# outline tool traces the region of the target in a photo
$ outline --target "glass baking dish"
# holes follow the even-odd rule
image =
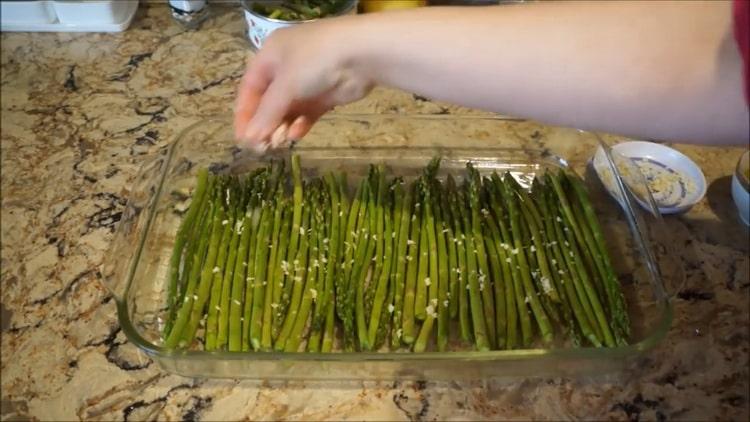
[[[136,178],[102,273],[116,299],[120,324],[128,338],[167,371],[186,376],[267,379],[368,379],[395,380],[416,379],[443,380],[613,373],[663,340],[672,318],[669,291],[681,269],[664,247],[670,243],[658,229],[660,216],[654,207],[648,211],[638,208],[624,183],[615,184],[620,189],[618,200],[613,200],[595,177],[584,177],[603,228],[612,259],[627,300],[633,333],[627,346],[608,348],[568,348],[560,347],[511,350],[408,353],[398,352],[370,352],[298,353],[173,350],[163,349],[161,334],[166,307],[166,276],[174,240],[181,217],[173,211],[184,199],[174,193],[192,190],[198,169],[208,167],[214,172],[244,173],[267,163],[269,156],[259,157],[233,146],[231,121],[223,118],[210,118],[190,126],[143,168]],[[394,175],[413,176],[434,156],[442,156],[441,174],[463,171],[466,161],[472,161],[481,173],[508,170],[520,181],[544,170],[568,167],[567,161],[541,150],[469,147],[488,143],[494,133],[507,133],[510,119],[495,117],[335,115],[324,118],[295,150],[301,155],[303,171],[312,175],[322,170],[346,169],[353,184],[370,163],[384,163]],[[287,149],[270,155],[276,157],[290,155]]]

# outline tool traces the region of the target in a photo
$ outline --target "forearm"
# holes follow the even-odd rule
[[[747,143],[748,110],[743,97],[741,62],[734,44],[729,3],[696,3],[598,2],[578,3],[562,2],[505,7],[471,8],[434,8],[340,19],[333,32],[347,41],[342,54],[348,66],[365,73],[377,83],[412,91],[432,98],[562,125],[613,132],[640,137],[694,141],[709,143]]]

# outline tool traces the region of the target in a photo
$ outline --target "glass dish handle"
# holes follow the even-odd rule
[[[625,212],[628,224],[635,235],[639,237],[638,244],[649,268],[650,280],[653,287],[656,300],[669,300],[681,291],[685,281],[684,272],[682,265],[665,230],[663,219],[645,178],[636,164],[629,158],[611,149],[598,134],[594,134],[604,153],[606,170],[614,176],[611,188],[611,192]],[[631,195],[638,195],[644,204],[645,211],[651,220],[647,226]],[[660,261],[656,257],[653,246],[661,248],[660,254],[664,259]],[[627,176],[620,170],[625,168]],[[662,267],[670,269],[663,272]]]
[[[145,236],[148,231],[154,212],[155,201],[159,194],[163,178],[163,174],[167,167],[169,148],[164,148],[159,152],[158,156],[148,161],[142,166],[133,183],[128,202],[116,229],[115,234],[102,267],[103,280],[105,285],[119,302],[123,299],[143,247]]]

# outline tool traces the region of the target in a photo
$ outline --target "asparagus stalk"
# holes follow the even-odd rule
[[[512,177],[507,178],[511,183],[518,196],[521,211],[525,221],[530,232],[530,239],[533,244],[532,253],[536,253],[536,262],[538,263],[541,274],[540,281],[544,294],[548,296],[550,300],[556,303],[560,303],[561,299],[553,282],[553,277],[549,266],[543,239],[542,219],[538,209],[526,190],[521,187]]]
[[[418,259],[418,269],[416,283],[416,289],[414,310],[414,314],[417,319],[422,320],[426,319],[427,291],[430,281],[428,276],[429,266],[428,224],[427,209],[426,203],[427,199],[422,192],[422,199],[421,208],[422,212],[420,232]]]
[[[405,344],[412,344],[416,338],[415,321],[415,299],[417,282],[417,270],[419,266],[419,247],[421,236],[421,208],[419,191],[415,183],[408,190],[413,198],[414,205],[409,214],[407,212],[410,223],[409,239],[407,241],[406,272],[404,287],[403,312],[401,324],[402,330],[402,334],[401,338]]]
[[[463,222],[463,245],[466,258],[466,264],[467,288],[469,295],[469,314],[471,318],[474,339],[477,350],[483,351],[490,350],[491,346],[487,336],[487,326],[484,308],[478,280],[477,265],[477,259],[474,244],[473,230],[472,226],[470,213],[463,206],[460,210]],[[460,196],[462,200],[461,204],[466,204],[467,200],[466,196],[463,192]]]
[[[282,221],[285,211],[285,204],[283,196],[283,189],[278,189],[274,201],[275,207],[273,217],[273,224],[271,233],[270,254],[268,261],[267,277],[265,281],[265,287],[262,320],[260,349],[265,350],[270,350],[273,344],[272,327],[273,329],[274,296],[277,289],[276,266],[278,257],[283,250],[280,251],[280,243],[279,239],[281,235],[282,225]],[[257,326],[254,330],[258,330]]]
[[[441,282],[438,261],[438,253],[434,211],[433,207],[432,188],[433,181],[431,177],[426,176],[423,185],[425,227],[427,244],[429,271],[429,277],[423,280],[427,290],[427,303],[425,309],[425,318],[414,346],[414,352],[422,352],[426,349],[428,340],[433,330],[434,321],[438,318],[438,289]]]
[[[356,296],[355,317],[357,328],[357,334],[360,350],[370,350],[369,338],[367,334],[367,324],[366,301],[365,294],[367,278],[376,247],[376,238],[373,239],[374,229],[377,225],[377,204],[378,189],[375,180],[376,174],[371,169],[370,180],[370,188],[368,189],[371,193],[366,208],[366,213],[367,221],[363,223],[368,228],[368,232],[363,235],[360,230],[360,239],[361,243],[359,247],[358,255],[353,272],[356,289]]]
[[[280,314],[286,315],[292,298],[293,288],[296,284],[292,278],[294,273],[294,269],[290,272],[287,267],[293,264],[296,259],[301,235],[300,230],[303,208],[303,185],[301,173],[300,159],[297,154],[293,154],[291,158],[292,177],[293,185],[293,211],[291,231],[290,231],[287,251],[286,262],[287,272],[285,270],[284,285],[278,309]]]
[[[507,182],[502,184],[502,189],[503,197],[508,206],[511,232],[513,239],[513,248],[510,253],[515,256],[519,265],[523,288],[525,295],[524,301],[529,304],[535,317],[544,341],[548,343],[552,341],[553,337],[552,329],[548,318],[541,304],[537,295],[530,275],[531,271],[523,250],[520,216],[516,197]],[[506,180],[511,176],[506,173]]]
[[[574,315],[573,305],[570,300],[565,289],[563,276],[564,272],[561,267],[564,266],[563,262],[556,259],[554,248],[551,247],[554,237],[553,230],[549,230],[548,223],[551,223],[547,217],[543,189],[539,177],[535,177],[531,185],[530,200],[538,212],[539,216],[539,231],[542,238],[540,243],[546,251],[546,256],[551,276],[551,280],[560,298],[560,302],[558,307],[562,315],[562,326],[566,333],[572,345],[578,348],[582,343],[581,332]]]
[[[245,293],[243,305],[243,311],[241,319],[242,325],[242,338],[241,342],[243,351],[248,351],[251,347],[251,332],[252,314],[255,307],[255,301],[256,293],[260,293],[261,289],[257,286],[256,268],[255,261],[260,249],[257,244],[264,242],[261,224],[265,222],[268,218],[269,210],[263,206],[265,201],[264,194],[267,184],[267,172],[260,174],[256,187],[256,191],[251,195],[251,202],[253,203],[251,219],[251,232],[250,243],[246,257],[247,274],[245,288]]]
[[[521,253],[525,255],[531,272],[531,277],[541,304],[543,308],[554,324],[561,324],[562,322],[556,307],[547,293],[552,287],[552,280],[543,276],[536,255],[532,250],[533,245],[531,239],[532,235],[528,224],[529,216],[525,212],[523,204],[519,201],[517,205],[519,210],[519,219],[522,238],[523,249],[521,249]]]
[[[516,305],[515,281],[513,274],[512,261],[508,256],[506,252],[507,245],[503,240],[501,233],[495,220],[495,216],[491,213],[486,213],[485,220],[490,234],[484,238],[488,243],[488,249],[491,258],[491,262],[496,269],[495,271],[502,274],[502,278],[504,281],[504,291],[495,290],[496,296],[496,302],[505,301],[506,321],[506,332],[502,335],[506,338],[505,349],[514,349],[518,342],[518,334],[517,329],[519,316]],[[497,206],[494,200],[494,196],[491,192],[489,207],[491,209]],[[525,324],[529,324],[528,330],[530,337],[530,323],[527,316]],[[488,187],[488,191],[492,192],[492,187]],[[502,336],[498,333],[498,339]]]
[[[249,197],[244,214],[242,218],[240,239],[236,257],[231,290],[231,299],[229,311],[228,336],[228,347],[229,351],[238,351],[242,350],[242,319],[243,299],[246,288],[247,260],[248,251],[252,234],[251,224],[252,208],[252,204]],[[247,187],[250,192],[250,197],[254,191],[254,187],[257,177],[253,177],[248,180],[251,185]]]
[[[234,226],[228,248],[228,256],[226,260],[222,283],[222,287],[218,313],[217,334],[214,349],[222,349],[227,346],[229,329],[229,318],[232,287],[237,255],[237,251],[243,229],[245,200],[246,196],[239,184],[239,181],[235,179],[234,182],[238,187],[238,193],[239,199],[234,206],[235,215],[233,220]]]
[[[183,261],[187,261],[191,258],[186,252],[188,248],[186,244],[192,229],[193,230],[196,218],[200,218],[200,213],[205,205],[206,195],[209,177],[207,169],[203,169],[198,171],[196,187],[188,210],[178,229],[172,254],[169,267],[167,299],[168,304],[167,319],[165,323],[164,332],[165,338],[170,333],[176,313],[180,304],[176,300],[181,296],[177,289],[184,290],[184,286],[180,286],[180,265]],[[184,279],[188,278],[183,276]]]
[[[212,282],[208,307],[208,313],[206,325],[205,346],[206,350],[215,350],[218,332],[218,323],[221,298],[224,288],[223,284],[224,274],[227,270],[226,266],[231,239],[235,237],[233,234],[233,229],[235,218],[234,210],[228,209],[231,213],[228,218],[222,221],[222,225],[224,226],[220,245]],[[230,187],[227,187],[226,206],[230,209]]]
[[[556,194],[556,198],[559,203],[558,211],[561,213],[555,217],[556,230],[559,238],[563,240],[563,244],[568,250],[567,254],[563,254],[569,261],[569,269],[573,277],[579,300],[584,304],[587,299],[598,327],[597,334],[603,341],[606,346],[611,347],[616,345],[614,338],[607,322],[606,316],[603,308],[595,290],[592,285],[584,265],[580,250],[570,227],[568,217],[562,217],[566,215],[565,207],[570,205],[567,201],[567,197],[560,197],[561,192],[564,195],[559,181],[553,176],[548,174],[547,180],[553,187]]]
[[[389,192],[381,198],[382,202],[378,210],[379,225],[382,221],[382,228],[378,232],[378,237],[376,241],[380,244],[383,252],[380,271],[374,272],[378,276],[375,286],[372,290],[375,291],[368,329],[368,340],[370,345],[376,345],[376,335],[379,329],[382,311],[384,306],[387,306],[386,299],[389,294],[389,282],[393,260],[393,233],[394,233],[392,212],[393,204],[393,190],[389,188]],[[384,185],[383,172],[381,168],[380,172],[381,176],[380,183]]]
[[[404,308],[406,289],[407,267],[407,256],[409,245],[409,241],[412,201],[412,190],[408,188],[404,189],[404,183],[402,179],[396,188],[396,199],[395,203],[397,227],[396,252],[393,278],[394,288],[394,307],[391,338],[391,347],[395,349],[400,346],[403,335],[402,323],[404,312]]]
[[[528,347],[531,343],[532,332],[528,308],[526,306],[520,265],[512,251],[513,238],[506,222],[507,214],[500,203],[500,198],[502,194],[502,181],[496,172],[492,176],[493,186],[489,189],[492,203],[492,208],[495,218],[491,223],[497,223],[497,227],[501,241],[498,250],[501,259],[500,264],[504,264],[510,271],[510,281],[506,285],[509,293],[506,297],[507,301],[508,325],[516,325],[512,321],[517,318],[521,326],[521,346]],[[509,331],[507,344],[508,348],[512,348],[516,341],[516,337]]]
[[[219,191],[214,195],[217,211],[214,215],[208,249],[202,267],[197,294],[194,298],[194,302],[191,311],[189,320],[182,335],[182,341],[189,346],[192,342],[195,336],[198,326],[202,322],[206,323],[203,319],[205,305],[208,300],[214,278],[214,274],[221,270],[215,266],[224,226],[223,223],[225,215],[224,207],[220,203],[222,198]]]
[[[308,228],[311,223],[312,206],[306,199],[304,205],[300,204],[302,211],[302,215],[298,229],[299,247],[292,263],[293,276],[291,279],[293,285],[291,297],[282,328],[274,345],[275,350],[280,351],[284,350],[294,327],[295,322],[300,311],[300,306],[308,272],[308,259],[309,239]]]
[[[384,254],[385,243],[384,226],[387,190],[384,172],[382,166],[376,166],[375,171],[378,182],[378,193],[375,206],[375,215],[374,226],[371,230],[370,235],[376,246],[375,251],[375,256],[373,257],[374,267],[372,272],[366,280],[364,309],[368,326],[367,335],[369,344],[372,345],[373,336],[369,335],[369,324],[372,319],[372,315],[377,288],[380,280],[385,258]]]
[[[496,339],[496,326],[498,322],[505,322],[495,320],[495,307],[493,291],[491,284],[490,275],[481,227],[480,209],[479,200],[479,192],[481,181],[478,173],[471,163],[467,163],[467,189],[471,218],[471,225],[473,244],[473,251],[476,255],[478,267],[478,278],[479,289],[482,296],[483,310],[487,328],[487,336],[490,347],[495,347],[499,339]],[[503,308],[504,314],[504,302],[497,305]]]
[[[326,313],[325,308],[327,302],[326,283],[326,265],[327,259],[326,254],[330,240],[331,213],[330,202],[330,198],[324,185],[319,183],[317,203],[315,204],[316,210],[315,228],[317,245],[312,250],[314,256],[312,270],[317,272],[315,280],[314,291],[311,296],[312,301],[311,306],[312,310],[310,328],[308,336],[307,345],[308,351],[317,353],[320,349],[320,344],[323,333],[323,326],[325,322]]]
[[[448,255],[447,259],[448,271],[448,290],[447,297],[449,301],[449,318],[454,319],[458,318],[459,300],[459,281],[460,271],[458,258],[457,245],[458,239],[456,238],[455,225],[455,220],[450,205],[449,196],[451,195],[450,182],[446,182],[446,186],[440,196],[441,203],[440,205],[442,216],[443,228],[443,232],[445,236],[445,243]]]
[[[275,211],[268,206],[273,202],[264,198],[261,203],[261,207],[263,211],[257,237],[254,264],[254,280],[251,281],[253,285],[252,304],[250,316],[250,325],[249,329],[250,345],[252,349],[257,351],[261,348],[262,326],[265,298],[268,284],[266,276],[269,254],[269,239],[274,219]]]
[[[368,227],[369,223],[368,210],[370,199],[370,180],[366,178],[361,181],[359,200],[355,199],[349,214],[349,224],[353,229],[347,232],[347,236],[351,241],[351,255],[347,256],[346,261],[349,266],[341,301],[344,310],[343,315],[344,337],[345,349],[353,350],[358,340],[358,331],[360,326],[357,318],[359,314],[360,296],[359,274],[361,266],[364,265],[369,244]],[[355,225],[351,226],[352,219]]]
[[[626,303],[609,257],[606,247],[603,233],[586,190],[581,181],[575,174],[569,174],[567,179],[575,194],[579,207],[573,210],[582,210],[583,218],[586,224],[582,225],[585,229],[584,234],[589,250],[595,255],[597,267],[604,281],[604,287],[612,317],[612,328],[617,344],[622,345],[627,344],[627,338],[630,334],[630,326]]]
[[[451,289],[449,275],[448,234],[449,229],[446,223],[445,214],[442,208],[442,197],[445,195],[439,182],[435,180],[432,185],[432,206],[435,224],[435,235],[437,246],[438,282],[437,287],[438,302],[436,306],[438,318],[437,346],[439,351],[445,351],[448,343],[448,327],[450,315],[450,304],[451,302],[449,288]]]
[[[291,332],[284,347],[284,351],[289,352],[297,352],[303,338],[303,333],[308,322],[313,301],[319,295],[317,290],[319,273],[319,251],[321,247],[321,241],[320,231],[323,227],[323,214],[320,208],[319,193],[319,186],[315,184],[311,186],[309,204],[311,205],[309,225],[310,224],[308,244],[309,249],[308,253],[307,276],[305,280],[301,299]]]
[[[472,342],[472,323],[470,315],[469,286],[468,282],[469,272],[467,265],[466,238],[464,230],[462,214],[458,205],[465,203],[461,197],[461,192],[457,189],[455,181],[450,174],[447,179],[448,196],[447,196],[453,220],[455,242],[458,265],[456,269],[457,279],[458,285],[457,292],[460,335],[463,341],[468,342]]]
[[[324,335],[322,342],[321,349],[321,353],[330,353],[332,350],[334,342],[335,330],[334,320],[335,318],[335,309],[333,301],[333,297],[331,297],[329,302],[331,302],[327,308],[327,314],[325,322]]]
[[[550,234],[547,246],[552,253],[553,258],[556,262],[561,281],[561,286],[565,292],[565,296],[570,305],[575,319],[583,335],[587,339],[596,347],[601,347],[601,340],[592,327],[597,323],[587,299],[584,303],[580,300],[575,288],[575,282],[571,270],[570,257],[565,254],[562,247],[565,241],[562,236],[562,231],[555,225],[555,218],[557,211],[553,198],[554,192],[550,191],[552,187],[548,187],[542,192],[540,201],[545,217],[546,232]]]
[[[215,208],[213,201],[209,201],[209,207],[205,217],[207,222],[200,231],[200,240],[191,258],[193,262],[188,279],[183,302],[180,307],[176,315],[174,324],[164,343],[165,348],[170,349],[180,346],[186,345],[186,343],[181,342],[182,336],[187,327],[192,308],[196,297],[194,293],[201,274],[201,264],[208,248],[209,240],[209,236],[214,218],[214,214],[218,212]]]
[[[333,309],[327,309],[334,306],[334,279],[337,271],[340,254],[340,236],[342,232],[341,227],[344,220],[342,210],[341,212],[340,186],[334,174],[330,173],[325,176],[325,182],[327,188],[330,208],[328,228],[328,255],[324,261],[325,273],[324,289],[322,297],[319,303],[321,304],[320,321],[315,324],[325,325],[320,328],[324,331],[324,343],[329,331],[333,329],[333,321],[328,319],[333,317]],[[311,351],[317,351],[317,342],[311,340],[309,343],[312,347]]]
[[[285,286],[284,281],[289,275],[289,264],[286,258],[288,251],[288,245],[290,237],[290,231],[292,223],[292,213],[289,202],[285,199],[282,219],[282,223],[279,235],[279,241],[276,256],[272,266],[274,276],[270,281],[274,283],[273,298],[271,305],[272,311],[272,324],[271,331],[272,343],[277,339],[283,320],[283,315],[281,306],[282,298],[282,294]]]

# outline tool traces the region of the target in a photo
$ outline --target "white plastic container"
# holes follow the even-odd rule
[[[133,20],[139,4],[138,0],[49,0],[19,1],[1,0],[2,14],[1,26],[2,31],[41,32],[120,32],[125,30]]]
[[[3,27],[7,23],[34,24],[48,24],[56,21],[56,15],[51,0],[4,0],[0,2],[0,15]]]
[[[64,24],[73,24],[77,25],[86,24],[114,24],[121,21],[123,17],[123,13],[127,7],[128,0],[91,0],[87,1],[77,0],[54,0],[53,5],[59,21]]]

